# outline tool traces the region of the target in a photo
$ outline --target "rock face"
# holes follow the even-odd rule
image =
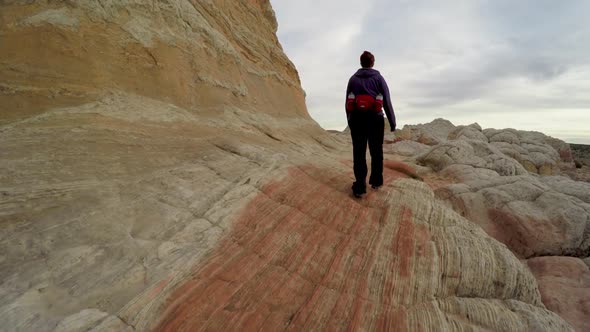
[[[518,131],[511,129],[500,130],[490,129],[486,129],[484,133],[488,139],[491,145],[496,147],[505,154],[513,158],[523,165],[529,172],[536,173],[543,175],[551,175],[556,173],[558,164],[561,161],[569,163],[573,162],[571,150],[568,145],[564,142],[548,137],[541,133],[536,132]]]
[[[430,162],[422,159],[422,162],[429,164],[439,170],[453,164],[466,164],[479,168],[485,168],[495,170],[502,175],[524,174],[520,167],[512,165],[516,160],[526,171],[543,175],[552,175],[558,173],[559,163],[573,163],[572,153],[569,145],[562,141],[547,136],[538,132],[518,131],[514,129],[483,129],[477,123],[467,126],[455,126],[447,120],[437,119],[427,124],[405,126],[396,136],[404,141],[408,140],[437,147],[432,153],[434,159]],[[503,169],[498,163],[505,164],[508,169]],[[447,156],[438,156],[437,154],[447,154]],[[450,150],[450,155],[446,152]]]
[[[39,331],[80,326],[125,326],[116,313],[148,287],[173,271],[179,275],[197,263],[216,243],[259,180],[271,175],[288,157],[280,151],[289,144],[293,163],[304,152],[317,155],[335,143],[307,114],[296,70],[282,51],[275,35],[276,23],[268,1],[209,2],[201,1],[75,1],[11,1],[0,3],[0,155],[0,249],[1,253],[0,320],[7,330]]]
[[[417,125],[406,125],[398,132],[396,132],[396,136],[404,140],[411,140],[428,145],[434,145],[446,141],[450,133],[456,128],[450,121],[443,119],[436,119],[432,122],[427,124]]]
[[[2,329],[21,331],[114,331],[234,329],[308,330],[313,329],[393,330],[570,330],[570,325],[545,307],[534,276],[507,248],[437,199],[433,190],[413,170],[419,166],[386,160],[386,186],[359,201],[349,196],[352,173],[347,139],[323,131],[308,115],[297,73],[275,38],[276,22],[269,1],[16,1],[0,2],[0,145],[0,318]],[[453,127],[445,136],[467,137],[462,152],[481,156],[478,162],[469,166],[500,178],[498,170],[513,168],[514,172],[526,172],[524,166],[484,155],[485,150],[500,155],[497,148],[485,148],[473,142],[486,143],[470,128],[457,133]],[[563,192],[553,189],[557,194],[586,200],[577,190]],[[543,185],[549,187],[565,180],[557,177]]]
[[[549,309],[557,313],[571,323],[577,331],[586,331],[590,330],[590,322],[588,319],[590,312],[590,271],[587,266],[579,259],[572,257],[541,257],[528,260],[527,263],[533,273],[538,281],[543,300]]]
[[[386,152],[403,156],[413,156],[426,151],[429,149],[429,146],[424,144],[413,141],[408,140],[404,140],[392,145],[391,143],[389,151],[385,150]]]
[[[305,330],[333,329],[338,330],[435,330],[470,329],[474,320],[482,327],[494,330],[567,329],[566,325],[540,307],[540,299],[531,275],[505,247],[485,236],[481,229],[469,223],[437,202],[431,189],[423,183],[409,179],[390,161],[385,172],[385,190],[371,192],[366,202],[350,199],[348,170],[301,167],[290,169],[282,180],[266,184],[243,211],[231,234],[216,251],[173,296],[174,300],[167,308],[156,330],[169,331],[192,330],[196,325],[204,330],[284,329]],[[140,325],[150,312],[132,318]],[[508,311],[513,313],[509,320],[504,320]]]
[[[572,153],[574,157],[574,159],[578,161],[581,165],[586,166],[590,166],[590,146],[588,145],[576,144],[570,144],[571,146]]]
[[[578,181],[590,182],[590,145],[574,144],[570,144],[575,163],[574,167],[563,168],[563,171],[569,176],[574,179]]]
[[[416,155],[416,160],[443,175],[456,179],[459,183],[437,189],[437,195],[448,201],[463,215],[482,226],[489,234],[509,246],[511,250],[521,257],[548,255],[574,255],[586,258],[590,253],[590,186],[586,183],[573,181],[566,177],[554,176],[535,176],[536,174],[549,175],[559,172],[559,163],[571,163],[571,153],[567,144],[535,132],[522,132],[511,129],[502,130],[488,129],[482,130],[478,124],[450,128],[449,123],[439,119],[430,124],[413,127],[414,137],[421,137],[420,131],[444,133],[449,132],[445,139],[439,134],[440,142],[429,149]],[[396,145],[404,146],[410,144],[403,141],[393,145],[392,150],[396,150]]]
[[[585,259],[590,255],[590,185],[586,182],[578,182],[566,176],[556,175],[562,169],[572,168],[571,151],[566,143],[535,132],[524,132],[511,129],[500,130],[492,129],[482,130],[478,125],[450,127],[448,123],[437,119],[433,123],[412,127],[414,140],[420,141],[421,131],[430,132],[444,123],[446,138],[439,134],[439,141],[424,152],[415,151],[414,158],[420,163],[431,168],[437,175],[451,179],[445,184],[436,187],[436,195],[449,203],[458,212],[469,220],[479,225],[490,235],[504,244],[520,258],[529,258],[529,265],[539,282],[544,303],[551,309],[560,314],[580,331],[587,330],[587,295],[584,290],[574,296],[575,289],[588,287],[584,281],[590,271],[581,259],[561,256],[573,256]],[[565,271],[556,285],[554,275],[562,266]],[[390,150],[395,151],[398,144],[402,149],[409,144],[402,141],[394,145]]]
[[[7,123],[24,119],[40,114],[51,108],[77,105],[96,100],[107,90],[119,90],[172,103],[180,107],[197,110],[201,114],[214,114],[222,107],[256,108],[257,112],[279,116],[292,115],[309,120],[303,98],[303,94],[295,68],[283,53],[276,36],[277,23],[268,1],[190,1],[186,0],[158,1],[85,1],[3,1],[0,17],[2,40],[0,71],[0,104],[3,108],[0,123]]]
[[[442,171],[453,172],[454,168],[446,169],[458,165],[470,167],[478,174],[484,172],[488,175],[490,170],[497,175],[522,175],[527,173],[524,167],[515,160],[502,153],[492,145],[478,140],[466,139],[460,139],[460,140],[444,142],[427,151],[417,159],[418,161],[433,168],[435,171]],[[464,170],[458,174],[466,172]]]
[[[575,196],[575,187],[577,186],[584,190],[579,196],[586,196],[590,191],[589,185],[562,178],[560,182],[550,179],[546,180],[528,176],[508,176],[479,180],[473,180],[439,189],[436,195],[451,202],[456,210],[471,220],[478,223],[490,234],[508,246],[513,252],[522,257],[546,255],[574,255],[585,258],[590,252],[590,204]],[[571,189],[561,186],[571,186]]]

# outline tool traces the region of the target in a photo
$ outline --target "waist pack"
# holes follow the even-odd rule
[[[380,94],[375,98],[369,95],[362,95],[356,96],[352,93],[350,93],[347,98],[346,107],[346,112],[359,111],[368,111],[381,112],[383,105],[383,96]]]

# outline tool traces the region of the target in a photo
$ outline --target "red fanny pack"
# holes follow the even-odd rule
[[[350,94],[347,99],[346,110],[349,112],[356,110],[361,111],[372,111],[379,112],[382,110],[383,102],[383,97],[379,94],[376,99],[369,95],[360,95],[355,97],[354,94]]]

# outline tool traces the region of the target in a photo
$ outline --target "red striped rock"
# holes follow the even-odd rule
[[[349,196],[352,179],[349,141],[328,135],[308,115],[296,70],[282,51],[275,34],[277,26],[269,1],[169,1],[7,1],[0,2],[0,77],[0,223],[0,321],[4,330],[44,331],[65,330],[115,331],[176,330],[463,330],[467,329],[516,330],[569,330],[566,322],[544,308],[534,277],[508,249],[437,200],[429,184],[439,183],[427,177],[423,184],[412,165],[391,161],[385,163],[386,186],[358,201]],[[438,138],[423,136],[430,144]]]
[[[574,257],[538,257],[527,260],[528,265],[538,281],[543,301],[547,308],[557,313],[566,320],[578,331],[586,331],[590,330],[590,321],[588,318],[590,314],[590,268],[581,260]]]
[[[487,236],[479,229],[438,203],[428,187],[391,168],[386,168],[386,186],[360,201],[351,198],[348,191],[349,175],[330,172],[316,167],[292,168],[281,181],[267,183],[240,214],[232,229],[212,252],[185,281],[178,282],[175,291],[162,296],[153,310],[139,314],[127,309],[121,315],[141,329],[148,328],[150,318],[160,316],[156,330],[173,331],[262,329],[267,330],[342,330],[391,329],[406,330],[443,328],[448,329],[469,328],[472,320],[489,329],[568,329],[562,321],[542,307],[533,277],[507,249]]]

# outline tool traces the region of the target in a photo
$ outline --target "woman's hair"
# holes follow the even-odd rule
[[[360,62],[362,67],[365,68],[372,68],[374,64],[375,60],[374,55],[371,53],[367,51],[364,51],[362,55],[360,57]]]

